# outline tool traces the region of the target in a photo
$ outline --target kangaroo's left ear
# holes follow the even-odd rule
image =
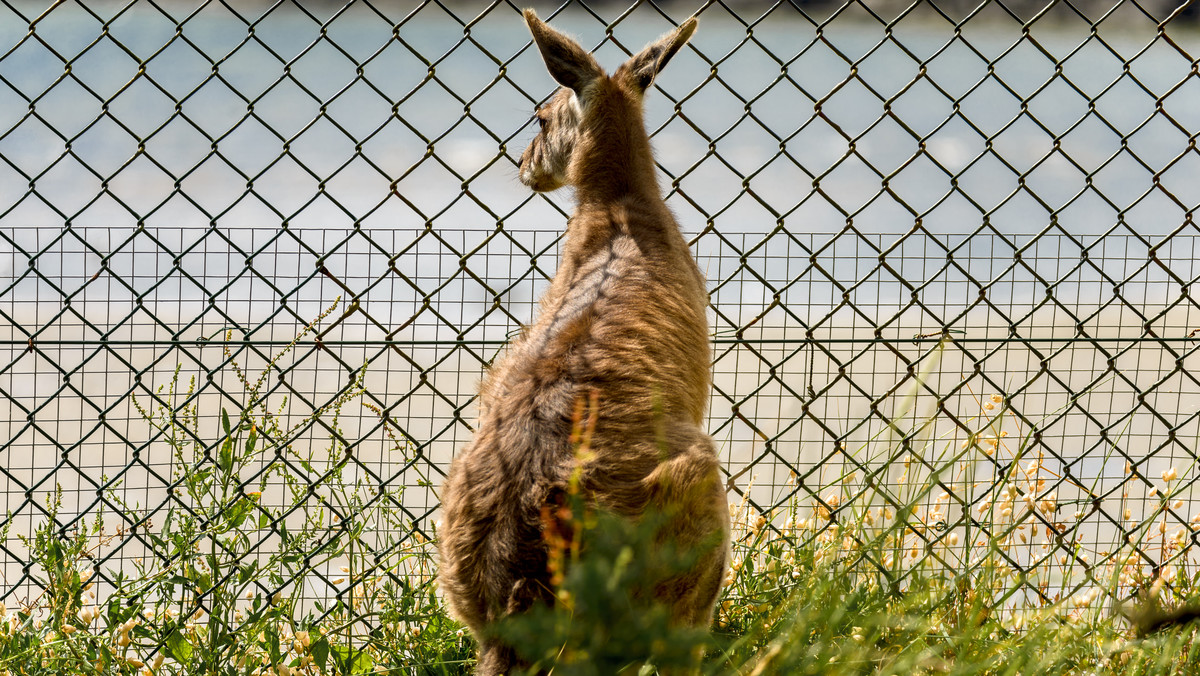
[[[653,82],[655,78],[668,62],[689,40],[697,28],[698,20],[692,16],[677,28],[645,47],[619,68],[617,72],[626,76],[628,84],[643,93]]]
[[[532,9],[526,9],[523,14],[528,27],[551,75],[559,84],[572,90],[581,96],[588,85],[601,76],[603,72],[596,60],[573,39],[554,29],[540,20]]]

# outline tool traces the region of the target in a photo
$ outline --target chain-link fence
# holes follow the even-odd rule
[[[580,37],[609,66],[694,11],[702,26],[646,100],[668,202],[691,238],[711,289],[715,380],[709,426],[720,447],[732,495],[789,533],[807,514],[810,532],[871,507],[899,510],[913,485],[939,485],[911,515],[911,559],[969,570],[978,537],[1001,542],[999,557],[1018,573],[1057,561],[1072,572],[1024,584],[1029,595],[1084,586],[1129,543],[1147,566],[1194,559],[1200,434],[1200,232],[1193,218],[1200,193],[1198,33],[1185,2],[1052,3],[581,3],[538,7],[542,16]],[[391,575],[389,556],[430,536],[440,482],[452,454],[471,434],[474,393],[483,369],[534,307],[552,271],[570,196],[533,196],[513,179],[535,106],[553,87],[511,2],[224,3],[140,0],[41,4],[0,2],[0,327],[0,394],[8,408],[0,460],[5,533],[0,558],[5,598],[31,598],[41,582],[24,537],[48,522],[64,535],[104,518],[90,555],[101,575],[179,556],[161,536],[178,513],[206,520],[205,501],[256,505],[258,530],[241,549],[199,529],[238,561],[264,560],[295,524],[319,520],[330,534],[374,507],[378,522],[350,539]],[[293,578],[260,582],[268,595],[308,577],[312,597],[344,600],[344,540],[318,537]],[[237,458],[222,444],[251,422],[272,451]],[[194,482],[237,469],[222,491]]]

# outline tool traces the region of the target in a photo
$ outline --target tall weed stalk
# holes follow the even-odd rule
[[[100,512],[87,527],[60,527],[61,491],[49,497],[48,517],[25,542],[41,594],[12,609],[0,607],[0,675],[123,674],[143,676],[239,676],[396,673],[463,674],[469,650],[459,626],[447,618],[434,591],[431,546],[402,516],[403,487],[379,482],[360,469],[341,427],[346,410],[361,403],[363,368],[330,399],[300,415],[290,415],[289,397],[272,383],[293,351],[337,305],[336,301],[257,371],[244,366],[229,333],[225,334],[224,370],[205,379],[226,388],[218,397],[180,367],[145,400],[135,397],[131,403],[147,427],[147,442],[138,455],[172,469],[158,507],[129,504],[120,481],[109,482],[106,498],[116,511]],[[398,466],[409,453],[381,414],[382,427]],[[123,554],[122,548],[147,550],[145,557]],[[314,429],[328,432],[324,443]],[[115,564],[104,571],[100,559]]]

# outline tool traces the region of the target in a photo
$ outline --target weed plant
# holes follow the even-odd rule
[[[378,482],[360,469],[340,427],[344,409],[361,404],[363,371],[356,373],[332,399],[297,416],[289,414],[289,398],[271,385],[289,354],[336,307],[334,303],[255,373],[240,362],[228,333],[225,337],[225,372],[208,376],[209,382],[236,384],[218,398],[200,391],[196,375],[184,379],[181,367],[148,398],[132,399],[151,440],[140,452],[142,458],[170,459],[171,476],[160,506],[152,509],[126,503],[120,482],[111,482],[106,497],[118,514],[98,512],[85,527],[60,527],[61,491],[47,499],[48,519],[30,536],[22,539],[40,595],[0,606],[0,675],[125,674],[143,676],[218,676],[399,673],[461,673],[471,651],[461,627],[447,618],[434,589],[430,542],[401,518],[402,488]],[[410,450],[398,441],[381,411],[366,406],[377,414],[398,466]],[[149,556],[131,556],[119,550],[142,544]],[[313,430],[328,431],[324,445]],[[111,569],[101,569],[100,560],[113,561]]]
[[[814,487],[810,477],[793,477],[796,498],[765,514],[743,499],[732,502],[732,563],[711,633],[682,629],[630,591],[648,570],[687,565],[688,555],[653,546],[654,516],[634,524],[593,510],[576,494],[558,517],[572,527],[548,531],[559,602],[496,627],[527,658],[556,676],[695,673],[717,676],[783,674],[1200,674],[1200,645],[1189,604],[1197,577],[1186,556],[1191,535],[1169,531],[1165,515],[1176,508],[1174,468],[1163,473],[1156,510],[1141,520],[1126,512],[1127,538],[1111,551],[1093,551],[1075,535],[1086,511],[1057,497],[1066,481],[1054,474],[998,396],[979,399],[978,414],[947,433],[937,431],[937,415],[917,416],[915,395],[892,418],[903,422],[845,455],[852,469]],[[470,674],[473,642],[449,616],[436,593],[433,544],[399,516],[403,488],[383,485],[359,471],[339,424],[347,407],[361,405],[361,372],[330,402],[292,420],[285,397],[267,385],[288,354],[324,315],[255,374],[245,369],[228,346],[225,362],[244,404],[206,413],[196,380],[178,370],[137,408],[149,431],[145,455],[169,453],[174,470],[160,508],[126,504],[116,482],[106,496],[118,513],[99,512],[67,529],[58,491],[46,500],[50,518],[23,541],[40,594],[0,606],[0,675],[279,676],[330,674]],[[379,430],[401,463],[410,450],[396,438],[382,412],[367,406],[380,420]],[[142,559],[108,555],[136,541],[152,552]],[[311,429],[329,430],[327,444],[309,443]]]

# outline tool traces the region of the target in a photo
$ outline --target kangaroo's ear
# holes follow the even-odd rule
[[[696,30],[698,22],[693,16],[678,27],[642,49],[639,53],[631,57],[618,71],[627,73],[627,81],[635,88],[643,92],[651,85],[657,75],[677,52],[685,45]]]
[[[532,9],[525,9],[524,18],[551,76],[561,85],[575,91],[577,95],[582,93],[584,88],[603,73],[596,60],[573,39],[559,32],[540,20]]]

